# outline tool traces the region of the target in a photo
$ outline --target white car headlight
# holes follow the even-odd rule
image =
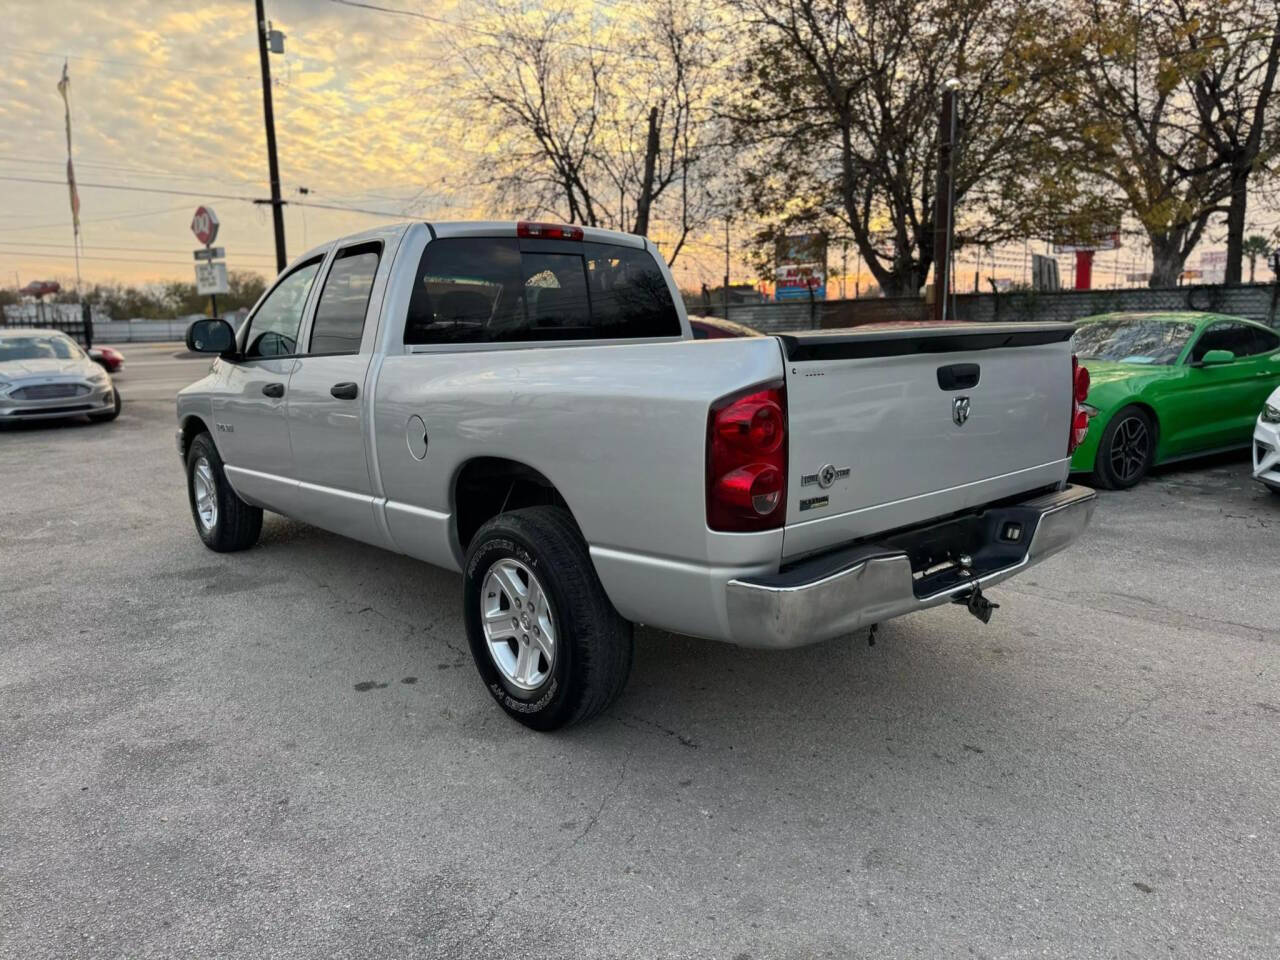
[[[1280,408],[1270,403],[1265,403],[1261,418],[1264,422],[1273,423],[1280,423]]]

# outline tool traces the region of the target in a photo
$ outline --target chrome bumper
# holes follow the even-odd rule
[[[727,588],[727,606],[732,642],[749,647],[788,648],[819,642],[898,616],[935,606],[971,589],[972,581],[964,581],[924,596],[917,596],[910,559],[904,551],[872,544],[839,552],[828,559],[807,563],[790,572],[729,581]],[[1021,559],[977,577],[983,587],[999,582],[1063,549],[1079,536],[1090,520],[1097,500],[1093,489],[1069,484],[1065,489],[1016,504],[1019,511],[1031,511],[1036,527]]]

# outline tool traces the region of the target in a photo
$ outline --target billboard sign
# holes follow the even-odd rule
[[[1207,251],[1200,254],[1200,273],[1205,283],[1220,284],[1224,282],[1227,256],[1225,251]]]
[[[827,238],[822,232],[782,236],[777,240],[775,251],[775,301],[815,298],[826,299],[827,261]]]
[[[1084,242],[1055,243],[1052,251],[1056,254],[1063,254],[1093,251],[1105,251],[1116,250],[1120,248],[1120,227],[1116,226],[1102,231],[1091,240]]]

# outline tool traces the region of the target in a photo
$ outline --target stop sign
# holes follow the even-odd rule
[[[219,227],[219,221],[213,209],[202,205],[195,212],[190,228],[202,245],[209,246],[214,242],[217,236]]]

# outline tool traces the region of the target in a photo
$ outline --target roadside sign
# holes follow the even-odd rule
[[[213,208],[201,205],[196,210],[191,223],[191,230],[202,245],[209,246],[216,240],[219,227],[219,222]]]
[[[193,250],[193,258],[198,261],[203,260],[217,260],[225,258],[225,247],[208,247],[201,249]]]
[[[1120,248],[1120,227],[1116,226],[1099,232],[1091,241],[1082,242],[1055,243],[1053,249],[1054,254],[1062,254],[1082,252],[1116,250]]]
[[[201,295],[210,295],[225,294],[229,292],[226,264],[221,262],[195,263],[195,270],[197,293]]]

